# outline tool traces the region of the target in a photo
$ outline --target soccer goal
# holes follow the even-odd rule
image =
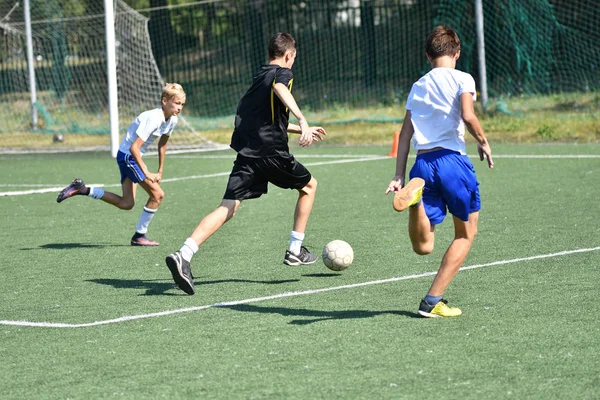
[[[106,14],[103,1],[69,2],[54,0],[35,2],[11,0],[0,5],[0,100],[8,116],[0,123],[0,151],[69,151],[87,149],[110,150],[109,72],[107,68]],[[114,47],[118,105],[118,130],[121,138],[131,121],[141,112],[159,106],[162,89],[165,83],[154,59],[148,31],[148,19],[130,7],[122,0],[114,0]],[[219,149],[227,146],[209,141],[185,120],[185,109],[170,143],[170,149]]]

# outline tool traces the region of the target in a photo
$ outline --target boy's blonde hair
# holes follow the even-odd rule
[[[183,88],[180,84],[176,83],[168,83],[164,86],[161,98],[165,98],[168,100],[175,97],[186,97],[186,93],[184,92]]]
[[[455,31],[448,27],[443,25],[439,25],[428,36],[426,43],[426,53],[432,60],[444,56],[449,56],[451,57],[457,54],[461,48],[461,42]]]

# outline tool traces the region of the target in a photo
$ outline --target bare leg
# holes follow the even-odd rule
[[[298,190],[299,194],[295,210],[294,217],[293,231],[301,233],[304,233],[307,225],[308,219],[312,210],[312,207],[314,203],[318,181],[313,176],[308,184],[303,188]]]
[[[430,222],[427,216],[422,201],[419,205],[409,208],[409,235],[413,249],[417,254],[424,255],[429,254],[434,250],[435,226],[430,224]]]
[[[105,191],[103,196],[102,196],[101,200],[107,203],[115,206],[120,209],[125,210],[130,210],[134,207],[135,203],[135,197],[137,188],[137,184],[133,183],[128,177],[122,182],[122,191],[123,195],[121,196],[111,192]]]
[[[140,186],[148,193],[149,197],[147,202],[146,207],[150,209],[157,209],[161,203],[164,198],[164,192],[161,187],[159,183],[143,181],[144,182],[140,182]]]
[[[241,203],[241,200],[231,200],[223,199],[219,207],[206,216],[202,220],[193,232],[191,236],[195,243],[199,246],[217,231],[217,230],[234,216]]]
[[[477,232],[477,228],[479,212],[470,213],[468,222],[463,221],[454,216],[455,238],[446,252],[442,260],[441,265],[428,293],[433,296],[442,296],[448,286],[462,265],[471,247],[473,241]]]

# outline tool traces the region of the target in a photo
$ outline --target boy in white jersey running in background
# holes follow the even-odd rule
[[[81,179],[77,178],[67,187],[60,192],[57,198],[58,203],[75,195],[86,195],[95,199],[100,199],[123,210],[130,210],[134,207],[136,192],[138,184],[147,192],[149,196],[130,243],[134,246],[158,246],[159,243],[146,237],[147,229],[165,194],[160,186],[168,141],[178,121],[178,115],[181,111],[185,103],[186,95],[181,85],[174,83],[165,85],[161,98],[161,107],[143,112],[131,123],[118,151],[117,160],[121,174],[122,196],[106,191],[99,187],[87,187]],[[150,172],[142,158],[148,148],[158,137],[158,171],[154,173]]]
[[[454,69],[460,54],[460,40],[453,30],[444,26],[437,26],[427,38],[426,53],[433,69],[413,85],[406,104],[406,113],[399,137],[396,172],[385,193],[395,192],[393,206],[398,212],[409,208],[409,234],[413,249],[417,254],[424,255],[433,252],[435,227],[443,221],[448,209],[453,216],[455,237],[442,259],[440,267],[427,294],[420,304],[418,312],[425,317],[452,317],[463,314],[459,308],[449,307],[441,297],[466,258],[476,234],[480,207],[479,186],[473,166],[467,157],[464,136],[466,127],[477,142],[480,160],[486,158],[489,168],[494,167],[490,147],[472,106],[476,96],[475,82],[471,75]],[[410,172],[410,181],[405,185],[406,164],[411,140],[417,155],[415,163]]]

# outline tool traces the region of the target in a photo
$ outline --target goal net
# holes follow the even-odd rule
[[[67,2],[57,0],[31,1],[30,9],[36,84],[36,100],[32,107],[27,64],[27,44],[22,1],[0,5],[0,102],[7,115],[0,124],[0,151],[30,150],[51,150],[62,151],[88,149],[110,149],[104,1]],[[159,106],[164,81],[154,59],[148,31],[148,18],[135,11],[122,0],[114,0],[118,95],[119,131],[122,137],[131,121],[143,111]],[[169,144],[169,148],[215,149],[225,147],[208,140],[185,120],[185,109]]]
[[[450,26],[460,35],[462,46],[457,69],[471,73],[481,90],[474,1],[436,0],[158,0],[115,0],[120,133],[142,111],[158,105],[163,81],[181,83],[187,94],[187,105],[183,111],[184,119],[173,135],[172,144],[185,147],[217,147],[204,137],[218,137],[227,143],[238,101],[251,84],[253,73],[266,61],[267,43],[273,32],[288,31],[296,38],[298,53],[294,67],[294,96],[312,123],[385,122],[403,117],[403,105],[412,84],[431,68],[425,56],[424,45],[427,36],[438,23]],[[0,105],[7,116],[0,121],[0,148],[30,147],[73,148],[77,146],[109,145],[109,126],[103,0],[30,0],[37,89],[38,130],[31,130],[32,121],[22,6],[15,0],[0,1]],[[486,63],[489,100],[487,114],[501,118],[527,119],[534,136],[550,140],[559,135],[552,121],[560,120],[561,129],[577,140],[576,128],[566,127],[572,123],[600,137],[600,8],[597,0],[484,0],[483,5]],[[53,133],[64,134],[64,143],[52,144]],[[134,10],[127,5],[154,5],[154,7]],[[326,116],[339,112],[341,120],[334,121]]]

